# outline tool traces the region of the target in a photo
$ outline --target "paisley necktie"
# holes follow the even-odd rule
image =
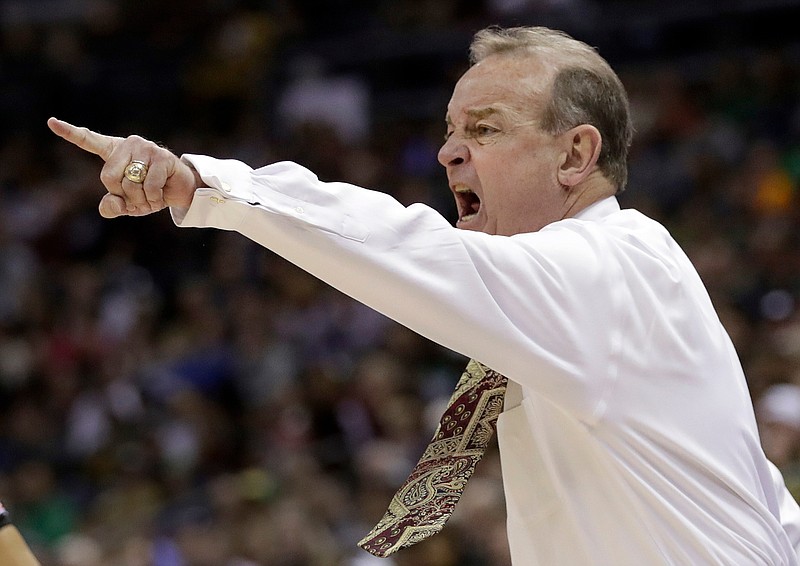
[[[471,359],[458,383],[431,441],[418,463],[402,486],[393,497],[384,516],[366,537],[358,543],[360,547],[378,557],[385,557],[434,535],[442,529],[452,513],[467,482],[493,436],[497,419],[503,408],[508,378]]]

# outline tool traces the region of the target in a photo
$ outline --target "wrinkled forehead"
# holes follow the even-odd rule
[[[447,109],[447,120],[452,121],[477,109],[498,106],[506,107],[517,112],[524,118],[536,117],[547,99],[555,70],[553,66],[544,64],[537,56],[501,55],[492,55],[469,68],[457,82]]]

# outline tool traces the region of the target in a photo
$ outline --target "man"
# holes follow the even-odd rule
[[[621,211],[614,194],[624,188],[631,129],[625,90],[606,62],[593,49],[561,33],[542,28],[490,29],[479,31],[471,47],[472,65],[457,83],[448,107],[446,140],[439,153],[460,213],[456,229],[425,205],[402,206],[387,195],[341,183],[323,183],[300,165],[284,162],[253,170],[242,163],[190,155],[179,158],[140,137],[111,138],[51,118],[52,131],[107,161],[100,176],[108,191],[99,204],[102,216],[142,215],[169,207],[177,225],[236,230],[352,296],[434,341],[480,361],[509,379],[504,410],[497,423],[507,507],[510,548],[514,565],[798,564],[800,511],[761,449],[747,387],[737,356],[691,263],[662,226],[632,210]]]

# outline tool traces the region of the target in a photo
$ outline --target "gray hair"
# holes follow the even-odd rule
[[[617,192],[624,190],[627,180],[627,156],[633,133],[628,99],[624,86],[609,64],[590,46],[562,32],[542,27],[520,27],[508,28],[488,27],[476,33],[470,47],[470,63],[474,65],[490,55],[502,54],[539,56],[556,68],[550,96],[542,112],[542,129],[553,134],[559,134],[581,124],[590,124],[598,129],[603,139],[597,166],[617,188]]]

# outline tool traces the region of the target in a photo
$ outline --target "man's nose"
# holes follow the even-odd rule
[[[441,147],[438,153],[438,161],[445,167],[459,165],[465,162],[468,158],[468,151],[464,143],[455,138],[452,134],[444,143]]]

